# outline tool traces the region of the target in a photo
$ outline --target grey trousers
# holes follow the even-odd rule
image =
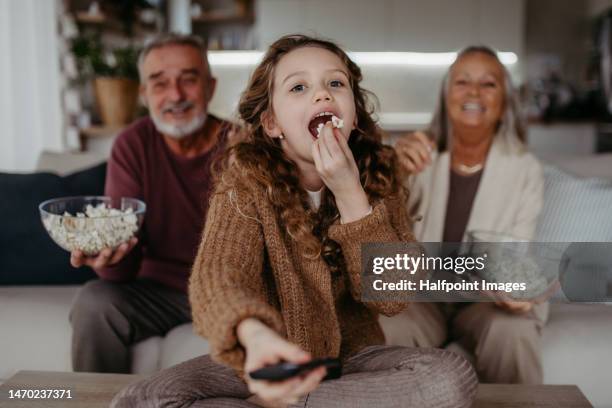
[[[475,361],[475,367],[481,382],[490,383],[507,383],[542,384],[543,378],[540,351],[541,330],[548,318],[548,303],[538,304],[527,314],[512,314],[501,309],[490,302],[467,304],[452,304],[449,311],[448,304],[414,302],[400,314],[391,318],[381,317],[380,321],[387,336],[387,343],[412,347],[441,347],[450,341],[457,341],[467,351],[473,354]]]
[[[371,346],[347,360],[343,368],[344,375],[339,379],[326,381],[292,407],[370,408],[375,407],[417,407],[421,408],[470,407],[477,391],[477,379],[471,364],[462,357],[450,351],[435,349],[419,349],[391,346]],[[234,370],[214,362],[207,356],[202,356],[177,365],[126,387],[112,401],[111,408],[127,408],[132,407],[149,408],[258,407],[247,400],[251,395],[245,382],[237,376]]]
[[[149,279],[139,279],[125,283],[116,283],[103,280],[89,281],[78,293],[73,303],[70,315],[70,320],[73,328],[72,343],[72,363],[74,371],[84,372],[129,373],[131,366],[130,347],[140,341],[155,335],[164,335],[175,326],[191,321],[191,314],[188,299],[185,293],[173,290]]]

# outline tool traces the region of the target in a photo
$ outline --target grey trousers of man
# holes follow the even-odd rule
[[[476,375],[470,363],[459,355],[446,350],[413,348],[390,346],[372,346],[363,350],[347,360],[343,367],[342,378],[322,382],[317,388],[290,407],[333,408],[402,408],[407,407],[430,408],[471,407],[478,385]],[[130,385],[122,390],[112,401],[111,408],[193,408],[216,407],[252,408],[259,406],[250,401],[251,394],[245,382],[232,369],[214,362],[208,355],[193,359],[157,373],[150,377]]]
[[[102,280],[89,281],[81,288],[74,300],[70,314],[70,320],[73,328],[72,345],[72,360],[73,370],[79,372],[129,373],[131,366],[130,348],[136,343],[149,337],[163,335],[176,326],[191,321],[191,313],[188,299],[185,293],[171,289],[149,279],[138,279],[125,283],[118,283]]]
[[[490,383],[506,383],[541,384],[543,380],[540,349],[541,331],[548,317],[548,303],[536,304],[530,312],[522,314],[511,313],[503,310],[491,302],[453,304],[416,302],[411,304],[400,314],[390,318],[384,316],[379,319],[387,336],[387,344],[415,347],[442,347],[451,341],[457,340],[464,350],[472,354],[475,359],[475,368],[481,382]]]

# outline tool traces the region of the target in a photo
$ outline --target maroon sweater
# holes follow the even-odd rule
[[[108,165],[105,194],[114,197],[133,197],[143,200],[147,207],[143,225],[139,235],[139,244],[119,263],[111,267],[102,268],[96,271],[101,278],[116,281],[126,281],[138,277],[150,278],[177,290],[186,291],[191,266],[196,255],[208,206],[211,184],[210,165],[213,158],[223,149],[226,139],[224,132],[220,130],[219,143],[208,152],[193,158],[179,157],[168,148],[161,134],[157,131],[149,117],[137,121],[121,132],[114,143]],[[209,115],[205,126],[210,128],[220,120]],[[218,129],[227,129],[226,125]]]

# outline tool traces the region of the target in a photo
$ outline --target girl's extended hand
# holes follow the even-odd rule
[[[319,138],[312,144],[312,153],[316,169],[324,183],[334,195],[339,212],[341,216],[342,222],[346,223],[360,219],[367,215],[371,208],[368,201],[367,196],[360,182],[359,170],[346,140],[338,129],[332,127],[332,122],[327,122],[321,131]]]
[[[285,340],[274,331],[256,319],[249,318],[240,323],[238,327],[238,334],[241,344],[246,348],[246,357],[244,369],[247,375],[245,379],[250,391],[266,404],[270,406],[281,406],[297,402],[299,398],[315,389],[326,375],[325,366],[311,371],[304,376],[300,376],[280,382],[273,382],[251,379],[247,374],[257,369],[284,361],[296,363],[304,363],[311,360],[311,356],[297,346]]]

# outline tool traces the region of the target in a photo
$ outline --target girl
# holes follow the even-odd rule
[[[469,363],[448,351],[387,347],[376,316],[397,314],[405,306],[398,302],[361,302],[361,243],[370,242],[414,241],[404,208],[404,198],[396,173],[394,150],[382,145],[380,133],[371,117],[365,91],[360,87],[361,71],[336,44],[304,36],[291,34],[274,42],[253,74],[239,104],[239,114],[249,127],[246,140],[231,147],[220,164],[221,176],[211,202],[201,245],[193,267],[189,291],[196,331],[210,341],[211,355],[193,359],[126,388],[115,398],[113,407],[144,406],[240,407],[275,406],[344,407],[374,406],[469,407],[476,390],[476,377]],[[321,382],[326,374],[324,367],[279,383],[250,379],[248,372],[281,361],[301,363],[317,357],[340,357],[345,375],[338,380]]]

